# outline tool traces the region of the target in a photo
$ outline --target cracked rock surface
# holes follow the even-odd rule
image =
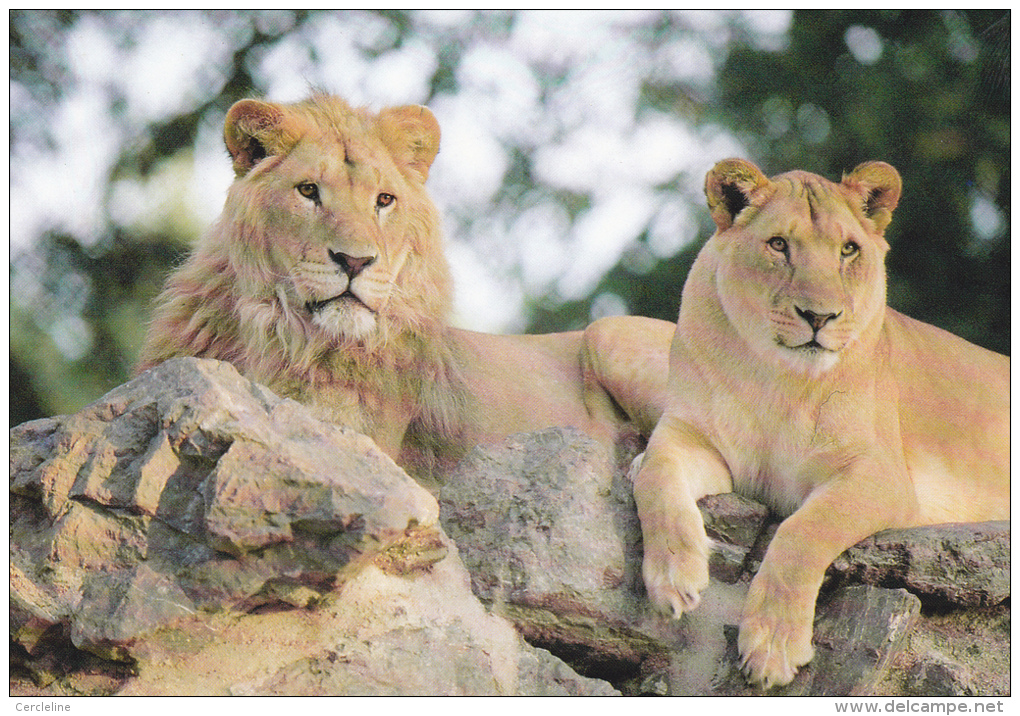
[[[467,572],[438,522],[438,503],[363,435],[319,422],[301,406],[248,381],[223,362],[173,359],[114,391],[76,415],[26,423],[10,431],[12,693],[89,694],[615,694],[607,682],[582,678],[555,656],[527,644],[507,621],[488,612],[471,592]]]

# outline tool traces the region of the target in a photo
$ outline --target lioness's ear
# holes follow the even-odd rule
[[[902,188],[902,180],[897,170],[892,166],[884,162],[872,161],[861,164],[841,180],[844,186],[862,195],[865,213],[873,222],[880,233],[884,232],[891,220],[892,214],[898,203]]]
[[[437,120],[428,108],[418,105],[409,105],[384,109],[379,115],[380,136],[397,160],[415,171],[420,175],[423,182],[427,179],[430,168],[439,150],[440,140],[440,128]]]
[[[727,229],[732,225],[736,215],[750,204],[754,192],[769,185],[770,181],[756,165],[741,159],[727,159],[718,162],[706,176],[705,190],[707,201],[712,217],[720,231]]]
[[[297,139],[296,133],[287,118],[286,112],[281,106],[256,100],[241,100],[233,105],[227,114],[224,127],[224,140],[227,148],[233,159],[235,174],[240,177],[245,174],[264,158],[281,152],[292,145]]]

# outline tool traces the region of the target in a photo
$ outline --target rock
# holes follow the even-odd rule
[[[884,676],[893,659],[903,648],[908,634],[919,619],[921,603],[917,597],[902,589],[892,590],[865,585],[856,585],[840,590],[827,604],[819,606],[816,616],[814,639],[815,658],[782,693],[790,695],[865,695],[873,693],[876,685]]]
[[[1011,689],[1011,631],[1010,607],[1008,602],[997,606],[973,609],[957,609],[924,616],[909,635],[905,649],[898,655],[883,681],[876,685],[874,693],[886,695],[926,696],[980,696],[1009,694]]]
[[[906,676],[909,681],[909,687],[913,695],[920,695],[940,697],[959,695],[973,696],[981,694],[973,686],[969,668],[965,665],[934,655],[911,664]]]
[[[364,436],[317,421],[302,407],[244,379],[225,363],[184,359],[166,362],[77,414],[28,423],[11,430],[10,575],[11,692],[15,694],[464,695],[762,694],[740,676],[736,651],[737,628],[746,591],[778,524],[763,506],[736,495],[715,495],[698,502],[713,545],[711,579],[698,608],[676,620],[657,615],[648,605],[641,577],[641,536],[628,475],[617,458],[583,434],[567,429],[544,430],[475,449],[445,480],[437,502]],[[1009,523],[941,526],[881,533],[848,550],[833,565],[816,610],[816,658],[777,694],[989,695],[1009,693]]]
[[[389,574],[371,564],[324,598],[316,609],[255,612],[219,626],[213,638],[192,628],[165,632],[150,641],[140,660],[139,675],[120,692],[125,695],[180,692],[253,696],[286,695],[606,695],[614,693],[607,683],[580,678],[561,661],[526,644],[508,622],[486,612],[470,592],[467,573],[449,542],[449,555],[430,569],[405,577]],[[176,645],[187,639],[198,645],[182,655]],[[252,652],[250,657],[239,661],[238,652]]]
[[[628,481],[608,454],[587,437],[571,430],[555,429],[512,437],[501,445],[475,448],[439,492],[442,524],[458,546],[472,576],[472,588],[493,611],[512,620],[529,641],[547,648],[585,674],[608,678],[626,693],[751,695],[763,692],[746,684],[738,669],[736,635],[747,587],[778,525],[764,506],[737,495],[714,495],[698,501],[708,532],[715,545],[709,564],[712,580],[698,608],[676,621],[657,616],[649,610],[640,577],[641,539]],[[841,695],[878,693],[907,648],[909,634],[921,623],[919,598],[906,590],[853,585],[859,581],[890,586],[887,579],[860,580],[867,571],[858,560],[869,549],[867,541],[841,558],[847,580],[836,580],[817,609],[815,660],[788,686],[772,693]],[[1009,562],[990,547],[997,538],[953,541],[962,554],[976,546],[976,554],[956,558],[962,584],[975,585],[979,580],[963,576],[969,566],[994,564],[997,571]],[[932,572],[949,573],[929,560],[921,573],[894,585],[913,589],[936,581],[944,592],[951,586],[948,578],[933,579]],[[1002,532],[995,526],[953,526],[928,538],[935,543],[954,534],[985,535]],[[921,538],[910,530],[899,533],[896,544],[913,544]]]
[[[23,592],[26,620],[67,619],[76,646],[106,653],[109,644],[152,629],[179,615],[210,605],[251,607],[265,587],[279,581],[318,587],[341,579],[347,567],[381,554],[420,531],[438,533],[438,503],[363,436],[320,423],[295,402],[283,400],[244,379],[228,364],[205,361],[171,361],[118,389],[75,416],[22,426],[11,432],[12,563],[36,590]],[[47,456],[23,445],[39,437],[53,451]],[[128,611],[120,598],[139,604],[151,601],[164,607]],[[114,614],[130,615],[131,627],[109,625]]]
[[[195,615],[195,606],[171,576],[155,572],[143,561],[133,568],[104,572],[97,570],[87,572],[84,577],[81,600],[71,618],[71,642],[104,658],[128,662],[132,660],[131,643],[160,627]]]
[[[628,693],[711,694],[711,677],[720,663],[728,662],[723,626],[737,624],[747,585],[727,585],[736,581],[768,511],[736,495],[718,496],[700,503],[719,550],[730,550],[733,565],[727,579],[712,583],[699,608],[678,621],[654,613],[648,604],[641,576],[641,534],[629,480],[605,449],[578,431],[556,428],[511,438],[500,445],[475,448],[443,485],[440,495],[443,528],[454,539],[472,576],[474,592],[497,613],[513,621],[528,640],[552,651],[586,675],[612,679]]]
[[[614,483],[609,454],[596,443],[575,430],[552,429],[511,438],[501,445],[474,449],[470,455],[445,482],[440,494],[443,527],[459,546],[477,592],[489,602],[538,604],[552,601],[591,610],[623,609],[636,604],[632,594],[640,579],[634,564],[639,556],[640,528],[627,487]]]
[[[715,661],[711,682],[711,693],[715,695],[746,696],[767,694],[777,696],[833,696],[872,695],[894,666],[894,661],[904,650],[908,635],[920,618],[920,600],[904,590],[891,590],[868,586],[856,585],[838,589],[820,600],[816,614],[813,643],[815,647],[815,656],[809,664],[801,668],[791,684],[765,691],[759,686],[749,686],[740,672],[737,645],[738,629],[736,625],[724,625],[726,657]]]
[[[231,365],[181,358],[156,367],[77,414],[25,424],[11,431],[11,636],[20,673],[52,693],[280,693],[494,694],[613,693],[608,684],[580,677],[558,659],[523,642],[508,622],[487,613],[470,591],[467,573],[439,524],[437,502],[366,437],[316,420],[306,409],[242,378]],[[102,666],[111,676],[103,682],[82,682],[74,662]]]
[[[640,527],[629,489],[609,452],[578,430],[550,429],[510,438],[502,444],[475,448],[445,481],[440,493],[441,517],[444,528],[457,545],[472,577],[473,590],[493,611],[512,620],[530,642],[539,644],[566,658],[584,674],[628,673],[637,678],[642,662],[666,654],[667,646],[651,635],[656,634],[667,640],[668,627],[658,618],[650,617],[642,593],[640,571]]]
[[[887,530],[870,537],[848,550],[836,560],[830,569],[830,574],[850,581],[887,586],[904,587],[933,605],[990,606],[998,604],[1010,596],[1010,521],[1000,521],[974,524],[952,524],[921,527],[904,530]]]
[[[746,553],[752,549],[758,539],[762,529],[769,517],[769,510],[761,504],[735,493],[726,493],[706,496],[697,501],[704,520],[706,532],[716,542],[734,546],[741,549]]]
[[[714,543],[709,562],[710,575],[717,580],[733,584],[748,570],[748,559],[768,521],[769,511],[765,506],[734,493],[704,496],[698,503],[705,525],[706,533]]]

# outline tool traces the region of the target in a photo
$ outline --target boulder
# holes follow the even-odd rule
[[[851,548],[834,561],[828,573],[842,580],[886,586],[903,587],[918,595],[931,606],[995,606],[1010,596],[1010,521],[996,521],[971,524],[949,524],[920,527],[907,530],[887,530],[872,536]]]
[[[438,502],[364,436],[314,419],[307,409],[242,378],[232,366],[212,361],[177,359],[153,369],[75,415],[27,423],[10,431],[11,589],[10,622],[16,673],[25,676],[26,691],[47,684],[53,693],[212,694],[493,694],[614,693],[608,684],[580,677],[557,658],[525,643],[508,622],[486,612],[472,592],[457,551],[438,523]],[[114,675],[100,683],[82,681],[76,663]]]

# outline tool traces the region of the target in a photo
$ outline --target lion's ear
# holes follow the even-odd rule
[[[239,101],[233,105],[227,114],[224,126],[224,140],[227,148],[233,159],[235,174],[241,176],[247,173],[260,161],[266,157],[276,155],[291,147],[298,138],[284,108],[271,103],[248,99]]]
[[[380,136],[399,163],[407,166],[419,174],[423,182],[427,179],[430,168],[439,150],[440,140],[440,128],[437,120],[428,108],[418,105],[409,105],[384,109],[379,115]]]
[[[842,185],[861,195],[864,201],[864,212],[871,219],[880,233],[884,232],[891,220],[893,211],[897,206],[902,190],[902,181],[897,169],[884,162],[873,161],[860,164],[850,174],[843,176]]]
[[[769,185],[770,181],[756,165],[741,159],[727,159],[718,162],[706,176],[705,190],[707,201],[712,217],[720,231],[729,228],[738,214],[751,203],[752,195],[760,189]]]

